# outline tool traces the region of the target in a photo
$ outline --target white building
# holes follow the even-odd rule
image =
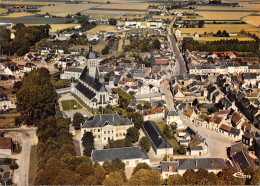
[[[80,76],[83,71],[83,69],[81,68],[69,68],[65,70],[64,70],[63,74],[60,75],[60,78],[63,79],[70,79],[68,80],[73,79],[78,80]]]
[[[161,19],[157,19],[159,20],[148,20],[146,24],[147,28],[164,28],[164,27],[163,23]]]
[[[96,141],[106,142],[110,139],[113,140],[124,139],[129,128],[134,126],[134,124],[127,118],[122,118],[117,114],[113,113],[115,114],[108,114],[96,115],[90,120],[85,121],[81,128],[81,135],[83,138],[84,133],[88,132],[92,132],[94,137],[95,142]]]

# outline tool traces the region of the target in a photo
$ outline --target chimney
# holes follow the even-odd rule
[[[214,164],[214,161],[212,159],[211,161],[211,166],[215,165]]]
[[[173,165],[169,165],[168,168],[169,172],[173,172]]]
[[[195,160],[195,165],[197,168],[198,162],[198,160]]]

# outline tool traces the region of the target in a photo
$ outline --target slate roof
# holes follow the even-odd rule
[[[83,125],[82,124],[82,128],[103,127],[102,126],[110,124],[109,125],[117,126],[118,125],[133,125],[133,123],[127,118],[123,118],[118,115],[119,114],[113,113],[115,114],[105,114],[95,115],[95,116],[90,118],[89,120],[85,121]]]
[[[81,83],[79,81],[76,86],[75,87],[75,88],[90,100],[96,96],[96,93],[95,93]]]
[[[146,121],[145,123],[144,121],[143,128],[144,130],[150,139],[152,143],[155,147],[157,149],[162,149],[166,147],[169,148],[173,148],[173,146],[171,145],[166,137],[159,128],[155,122],[151,121]]]
[[[190,149],[194,151],[195,150],[203,150],[203,147],[201,146],[197,146],[193,147],[190,147]]]
[[[230,133],[235,135],[238,136],[239,136],[240,133],[240,129],[237,129],[232,127],[230,130]]]
[[[123,147],[121,148],[116,148],[99,150],[95,150],[92,154],[92,158],[93,162],[102,162],[108,160],[119,159],[123,160],[132,159],[149,159],[148,155],[137,147]]]
[[[232,145],[231,144],[230,151],[230,155],[236,154],[238,152],[244,150],[242,151],[247,151],[246,145],[241,142],[237,143],[236,143]]]
[[[169,172],[169,166],[171,165],[172,166],[172,170],[173,172],[177,172],[177,169],[179,165],[179,162],[177,161],[161,161],[160,164],[162,173],[163,172]]]
[[[79,79],[84,82],[88,85],[94,89],[99,92],[105,92],[107,91],[104,85],[98,81],[98,79],[91,77],[88,73],[89,70],[88,67],[85,67]]]
[[[75,72],[82,73],[83,70],[80,68],[69,68],[64,71],[69,72]]]
[[[208,170],[223,169],[226,165],[225,160],[221,158],[195,158],[193,159],[179,159],[179,165],[178,170],[195,169],[204,168]],[[197,165],[196,167],[196,163],[197,161]]]
[[[255,168],[256,165],[255,164],[253,159],[248,155],[242,151],[241,151],[237,153],[233,156],[233,161],[235,162],[236,166],[237,167],[242,171],[243,171],[250,166],[254,168]]]
[[[178,114],[174,111],[169,111],[168,114],[168,116],[178,116]]]

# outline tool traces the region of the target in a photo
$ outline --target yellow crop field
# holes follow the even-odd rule
[[[253,38],[245,36],[240,36],[242,37],[203,37],[195,38],[195,37],[193,38],[194,40],[202,42],[211,41],[224,40],[222,39],[226,40],[237,39],[241,41],[249,41],[254,40]],[[182,41],[183,39],[182,37],[178,37],[178,40]]]
[[[121,39],[120,38],[118,46],[118,50],[119,52],[123,52],[123,40]]]
[[[104,47],[105,47],[108,42],[108,41],[101,40],[100,42],[99,40],[99,43],[95,45],[92,45],[94,51],[101,52]],[[75,45],[70,48],[71,49],[79,49],[79,50],[83,48],[85,49],[83,50],[89,50],[89,45]]]
[[[0,8],[0,13],[3,13],[7,12],[7,9],[3,8]]]
[[[69,14],[76,14],[76,13],[84,11],[96,6],[98,6],[95,4],[58,4],[60,5],[50,6],[44,6],[39,9],[41,10],[40,14],[44,14],[48,12],[49,14],[59,16],[65,16]]]
[[[13,13],[3,17],[10,18],[17,18],[18,17],[31,16],[36,14],[25,12],[16,12],[18,13]]]
[[[196,33],[203,34],[204,32],[211,33],[211,32],[215,33],[219,30],[221,30],[221,31],[225,30],[229,33],[237,33],[241,31],[243,28],[246,31],[258,31],[259,29],[251,25],[247,24],[206,24],[205,23],[204,28],[181,28],[179,29],[183,32],[181,33],[189,33],[193,34]]]
[[[260,4],[255,4],[243,3],[239,3],[240,7],[223,6],[196,6],[196,5],[192,7],[195,7],[196,9],[203,10],[232,10],[230,11],[237,10],[259,10],[260,8]]]
[[[99,33],[100,30],[106,30],[108,32],[118,32],[116,29],[116,27],[111,25],[102,25],[98,26],[86,32],[89,34],[94,34]]]
[[[260,32],[256,31],[254,31],[249,33],[254,34],[260,38]]]
[[[248,16],[242,19],[242,20],[249,24],[253,25],[257,27],[260,25],[260,16]]]
[[[206,11],[196,11],[196,13],[200,15],[201,16],[203,17],[197,17],[197,19],[202,20],[240,20],[242,16],[243,17],[244,17],[253,13],[255,12],[222,12]]]

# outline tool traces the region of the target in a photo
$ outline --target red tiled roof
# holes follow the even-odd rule
[[[12,149],[12,139],[9,137],[0,137],[0,149]]]
[[[214,116],[209,120],[212,122],[217,123],[215,124],[220,124],[220,123],[222,120],[222,118],[218,116]]]
[[[216,115],[226,115],[230,113],[230,110],[221,110],[218,112],[214,114]]]
[[[223,124],[220,126],[220,129],[224,130],[229,132],[231,129],[231,127]]]
[[[144,110],[143,113],[144,116],[152,114],[161,113],[163,112],[163,109],[160,107],[157,108]]]

